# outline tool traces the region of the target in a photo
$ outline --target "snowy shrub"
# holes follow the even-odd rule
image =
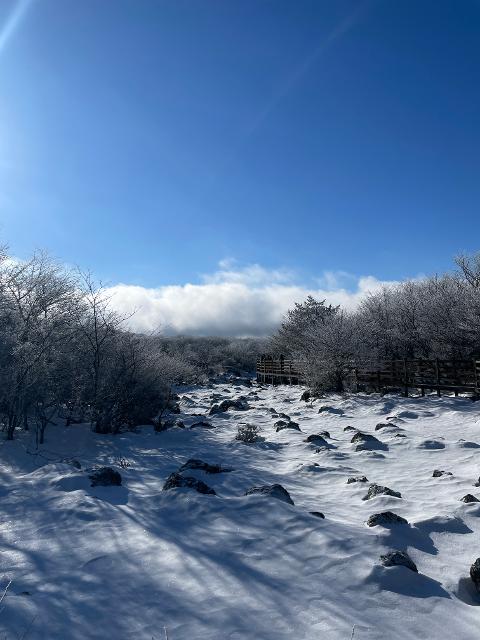
[[[261,432],[259,428],[255,425],[249,424],[238,425],[237,433],[235,437],[236,440],[246,443],[254,443],[259,441]]]

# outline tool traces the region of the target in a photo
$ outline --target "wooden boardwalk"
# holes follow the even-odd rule
[[[475,358],[466,360],[417,359],[389,360],[376,363],[360,363],[356,366],[352,364],[348,380],[356,390],[368,390],[385,391],[389,389],[398,389],[408,396],[410,391],[416,389],[424,396],[426,390],[435,390],[439,396],[442,391],[453,392],[456,396],[460,393],[470,393],[480,398],[480,359]],[[269,384],[304,384],[306,380],[300,362],[282,357],[263,356],[257,359],[256,376],[258,382]]]

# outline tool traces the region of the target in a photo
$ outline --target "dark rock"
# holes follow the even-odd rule
[[[329,447],[329,443],[320,435],[318,434],[313,434],[308,436],[305,440],[305,442],[313,444],[316,446],[323,447]]]
[[[122,483],[122,479],[120,473],[114,469],[110,467],[103,467],[96,469],[88,476],[91,481],[91,486],[120,486]]]
[[[480,487],[480,476],[478,480],[474,485],[474,486],[479,487]]]
[[[192,429],[196,428],[200,428],[211,429],[215,428],[213,424],[207,421],[203,420],[193,423],[190,428]]]
[[[457,443],[459,447],[463,448],[472,449],[476,449],[480,448],[480,444],[477,443],[472,441],[467,441],[463,439],[460,439]]]
[[[379,525],[380,526],[387,527],[393,524],[408,524],[407,520],[400,516],[390,511],[386,511],[371,515],[367,521],[367,525],[371,527]]]
[[[344,410],[342,409],[329,406],[323,406],[319,408],[318,413],[328,413],[336,415],[342,415],[344,414]]]
[[[319,435],[325,438],[331,438],[330,433],[328,431],[324,430],[325,431],[321,431],[316,435]]]
[[[451,476],[454,475],[450,472],[442,470],[435,469],[433,472],[432,477],[436,478],[438,477],[447,476]]]
[[[406,438],[407,436],[406,434],[402,433],[396,433],[394,437],[401,438]]]
[[[382,486],[374,483],[370,486],[366,495],[362,500],[367,500],[371,499],[376,496],[381,495],[385,495],[398,498],[402,497],[400,492],[397,492],[385,486]]]
[[[323,513],[322,512],[314,511],[309,511],[310,515],[323,519],[325,519],[325,517]]]
[[[443,449],[445,448],[445,444],[441,441],[432,439],[433,440],[426,440],[419,444],[419,448],[423,449],[432,450],[436,450]]]
[[[415,564],[410,557],[407,552],[403,551],[391,551],[386,554],[379,557],[383,566],[387,567],[398,566],[403,566],[413,571],[414,572],[418,573],[418,570]]]
[[[298,424],[298,423],[291,421],[283,421],[281,420],[276,423],[275,422],[276,432],[278,432],[285,429],[293,429],[298,431],[302,431],[301,430]]]
[[[479,591],[480,593],[480,557],[475,560],[470,569],[470,576],[478,592]]]
[[[309,390],[305,390],[302,394],[300,398],[301,402],[302,401],[308,402],[311,398],[311,391]]]
[[[180,419],[168,419],[163,425],[163,430],[174,428],[180,428],[184,430],[185,426],[184,422]]]
[[[375,426],[375,430],[377,431],[386,427],[394,426],[389,423],[379,423]]]
[[[368,482],[368,480],[366,476],[358,476],[356,477],[349,477],[347,480],[347,484],[360,483],[364,483]]]
[[[350,431],[356,431],[356,429],[351,426],[346,426],[344,429],[345,432]]]
[[[290,496],[288,492],[284,487],[279,484],[275,484],[271,485],[267,485],[256,487],[251,488],[246,491],[245,495],[259,494],[272,497],[278,499],[287,503],[293,505],[294,503]]]
[[[471,494],[466,494],[465,496],[461,498],[461,501],[465,503],[473,503],[480,502],[476,497]]]
[[[198,459],[190,459],[179,468],[179,472],[189,469],[195,469],[205,471],[206,473],[213,474],[233,471],[228,468],[224,468],[217,464],[210,464]]]
[[[357,444],[355,451],[376,450],[386,450],[386,445],[372,435],[363,433],[358,431],[351,440],[351,443]]]
[[[193,477],[186,477],[177,472],[173,472],[167,479],[163,487],[163,491],[164,491],[176,488],[191,488],[202,494],[212,495],[216,495],[215,491],[207,485],[204,482]]]
[[[244,411],[250,408],[246,399],[242,398],[236,399],[226,399],[222,401],[218,404],[214,404],[209,411],[209,415],[213,415],[225,412],[231,409],[239,411]]]
[[[75,459],[72,459],[67,462],[70,464],[75,468],[80,470],[82,468],[80,462]]]

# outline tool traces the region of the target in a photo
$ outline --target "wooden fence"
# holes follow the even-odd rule
[[[425,390],[435,390],[439,396],[442,391],[449,391],[455,394],[468,392],[480,397],[480,359],[475,359],[465,360],[413,359],[383,361],[379,363],[359,363],[356,367],[353,363],[347,376],[350,384],[353,388],[380,391],[391,389],[400,389],[407,397],[410,390],[417,389],[425,396]],[[280,357],[263,356],[257,359],[256,376],[258,382],[270,384],[301,384],[305,382],[305,378],[300,362]]]
[[[276,358],[269,356],[262,356],[257,359],[256,370],[256,378],[258,382],[275,385],[282,384],[301,384],[305,382],[301,367],[299,363],[290,359],[286,359],[282,357]]]
[[[453,391],[456,396],[460,392],[470,392],[477,396],[480,395],[480,359],[461,360],[417,359],[383,361],[375,367],[358,367],[353,371],[357,387],[373,388],[379,391],[390,388],[400,388],[407,397],[410,389],[419,389],[422,395],[425,395],[425,390],[435,390],[439,396],[442,391]]]

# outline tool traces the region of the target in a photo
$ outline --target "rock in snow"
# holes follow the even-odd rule
[[[316,446],[321,447],[328,447],[329,445],[328,443],[321,435],[317,434],[312,434],[305,439],[305,442],[313,444]]]
[[[470,569],[470,576],[478,592],[479,591],[480,593],[480,557],[475,560]]]
[[[380,560],[383,566],[387,567],[398,566],[403,566],[413,571],[414,572],[418,573],[418,570],[415,564],[410,557],[407,552],[395,550],[396,551],[391,551],[384,555],[380,556]]]
[[[477,498],[471,494],[467,494],[461,498],[461,501],[465,503],[471,503],[480,502],[478,498]]]
[[[276,432],[278,432],[285,429],[293,429],[299,431],[301,431],[299,426],[298,423],[291,421],[280,420],[275,423],[275,428]]]
[[[259,494],[272,497],[288,503],[289,504],[293,505],[294,503],[290,496],[288,492],[284,487],[279,484],[274,484],[272,485],[268,485],[253,487],[249,489],[245,492],[245,495]]]
[[[179,468],[179,472],[189,469],[193,469],[200,470],[204,471],[209,474],[213,474],[232,471],[228,468],[224,468],[217,464],[210,464],[198,459],[190,459]]]
[[[121,476],[119,472],[110,467],[103,467],[96,469],[88,476],[91,481],[91,486],[119,486],[122,484],[122,480]]]
[[[432,477],[435,477],[450,476],[454,475],[452,473],[447,471],[435,469],[433,472]]]
[[[366,476],[357,476],[355,477],[349,477],[347,480],[347,484],[360,483],[364,483],[368,482],[368,480]]]
[[[390,511],[387,511],[373,514],[368,518],[367,522],[367,526],[371,527],[376,526],[380,526],[387,527],[393,524],[408,524],[408,521],[402,517]]]
[[[400,492],[395,491],[385,486],[382,486],[374,483],[370,486],[366,495],[362,500],[368,500],[376,496],[381,495],[385,495],[400,498],[402,497]]]
[[[170,490],[176,488],[190,488],[196,490],[198,493],[210,495],[216,495],[216,492],[202,481],[192,477],[186,477],[177,472],[173,472],[167,479],[163,487],[163,491]]]

